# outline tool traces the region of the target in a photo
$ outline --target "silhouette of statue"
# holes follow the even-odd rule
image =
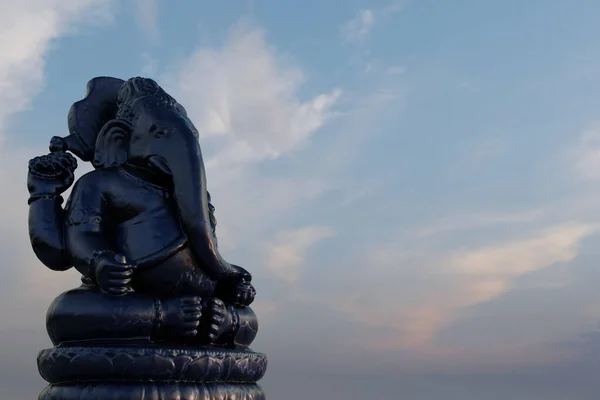
[[[51,138],[50,153],[30,160],[27,184],[29,191],[29,230],[32,247],[39,260],[52,270],[64,271],[74,267],[82,276],[82,285],[62,294],[53,301],[47,313],[47,331],[55,347],[41,352],[38,358],[39,373],[51,384],[40,394],[40,400],[103,399],[264,400],[264,394],[256,383],[266,372],[266,357],[249,349],[258,329],[256,316],[250,307],[256,293],[247,270],[224,261],[217,248],[215,211],[206,187],[205,171],[197,131],[184,109],[153,80],[139,77],[126,80],[98,76],[89,82],[86,98],[72,105],[68,120],[70,136]],[[77,161],[70,153],[96,168],[73,183]],[[72,185],[72,191],[64,208],[62,195]]]

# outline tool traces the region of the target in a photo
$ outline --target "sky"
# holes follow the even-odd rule
[[[51,136],[66,136],[69,105],[83,97],[87,81],[95,76],[152,77],[184,106],[198,129],[207,168],[208,188],[217,211],[219,246],[226,259],[247,268],[254,276],[260,330],[252,349],[267,353],[270,368],[261,383],[270,399],[449,399],[597,399],[600,386],[596,381],[600,362],[600,59],[600,2],[589,0],[493,0],[318,1],[232,0],[225,2],[188,0],[0,0],[0,317],[0,398],[31,399],[45,386],[34,363],[38,351],[51,345],[44,328],[46,308],[57,295],[80,284],[76,272],[50,272],[34,256],[27,236],[27,160],[45,153]],[[77,176],[91,169],[81,161]]]

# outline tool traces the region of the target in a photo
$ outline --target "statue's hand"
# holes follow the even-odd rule
[[[231,264],[232,272],[228,277],[217,284],[217,289],[216,296],[227,302],[242,306],[248,306],[253,302],[256,294],[256,290],[251,283],[252,277],[250,273],[242,267]]]
[[[245,306],[249,306],[253,302],[256,295],[256,291],[254,287],[250,282],[252,281],[252,275],[248,271],[241,267],[236,265],[231,266],[236,270],[237,274],[237,284],[235,285],[234,294],[235,298],[234,302],[238,305]]]
[[[96,254],[94,261],[94,274],[99,288],[105,293],[113,295],[124,295],[132,291],[131,285],[131,277],[135,268],[133,264],[128,263],[124,256],[115,253],[111,251],[104,251]]]
[[[232,264],[231,266],[233,270],[233,274],[232,274],[231,278],[239,282],[251,282],[252,278],[252,276],[248,271],[243,268],[239,266],[235,265]]]
[[[238,305],[245,306],[249,306],[253,302],[256,295],[256,291],[252,284],[248,282],[240,282],[235,288],[235,299],[234,303]]]
[[[59,195],[68,189],[74,183],[74,172],[77,167],[77,161],[71,154],[64,152],[55,152],[45,155],[36,157],[29,161],[27,183],[29,193],[33,196],[45,196],[43,195],[55,196]]]

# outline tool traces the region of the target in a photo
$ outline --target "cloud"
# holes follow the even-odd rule
[[[158,20],[159,16],[158,5],[158,0],[135,0],[135,13],[136,19],[140,27],[146,35],[148,39],[154,41],[158,39]]]
[[[283,231],[278,234],[275,240],[266,246],[267,256],[266,266],[272,271],[274,275],[285,281],[292,283],[296,282],[300,278],[301,268],[305,262],[306,252],[314,245],[322,240],[330,237],[334,234],[331,228],[320,226],[311,226],[289,231]]]
[[[345,43],[362,44],[367,38],[371,32],[376,22],[386,19],[394,13],[398,12],[403,8],[404,2],[402,1],[395,1],[384,7],[376,9],[365,9],[357,12],[354,18],[344,23],[340,28],[340,34]]]
[[[0,56],[0,128],[0,187],[5,188],[0,204],[0,238],[0,246],[6,268],[2,286],[4,296],[14,295],[16,288],[26,287],[31,288],[29,280],[33,279],[36,288],[46,287],[51,280],[59,281],[65,277],[45,270],[36,259],[30,247],[27,231],[27,212],[25,180],[27,162],[32,156],[47,151],[47,143],[41,143],[36,146],[18,147],[13,144],[12,130],[9,128],[11,116],[27,108],[38,92],[43,88],[45,60],[53,42],[64,35],[72,34],[82,25],[87,27],[111,21],[110,8],[112,1],[86,0],[77,2],[29,0],[7,2],[0,16],[0,42],[3,50]],[[50,298],[53,294],[46,291],[38,291],[33,288],[32,292]]]
[[[333,115],[333,107],[341,96],[341,89],[335,88],[302,101],[296,93],[306,79],[301,68],[266,42],[264,31],[246,21],[241,21],[230,30],[226,43],[222,48],[200,47],[183,64],[176,76],[165,79],[177,97],[187,109],[203,139],[212,138],[218,139],[221,144],[218,151],[207,163],[210,168],[222,168],[276,158],[308,144],[311,136]]]
[[[141,55],[142,61],[142,67],[140,73],[141,76],[147,76],[145,77],[155,76],[157,72],[157,68],[158,60],[149,53],[144,53]]]
[[[55,0],[5,0],[3,4],[3,10],[0,16],[0,46],[1,50],[0,59],[0,133],[5,127],[9,116],[24,109],[43,86],[44,57],[52,41],[64,34],[71,33],[78,24],[99,23],[106,22],[109,15],[107,11],[111,2],[99,0],[84,0],[75,2]]]
[[[544,209],[535,209],[535,210],[513,213],[479,213],[457,214],[447,217],[439,218],[434,224],[420,228],[416,231],[416,236],[425,237],[444,233],[470,230],[492,226],[520,224],[539,221],[543,217],[547,216],[548,211]]]
[[[434,304],[436,315],[453,316],[459,309],[491,300],[511,289],[511,284],[516,278],[552,265],[556,263],[572,261],[578,254],[579,245],[582,239],[597,231],[598,227],[594,225],[570,223],[550,227],[535,233],[532,236],[509,242],[451,254],[439,261],[445,264],[446,274],[455,276],[447,291],[435,295],[427,301]],[[431,333],[427,339],[431,340],[442,325],[439,320],[432,319],[425,314],[425,322],[431,321],[426,330]]]
[[[577,254],[577,246],[581,239],[596,231],[598,226],[576,223],[552,227],[543,231],[531,238],[457,254],[452,257],[450,264],[454,266],[454,271],[472,277],[490,277],[496,279],[509,279],[530,272],[557,262],[571,261]]]
[[[374,15],[372,9],[368,9],[358,12],[352,20],[348,21],[342,25],[340,32],[343,38],[346,42],[361,43],[367,36],[370,32],[374,22]]]
[[[574,147],[568,151],[568,156],[570,159],[577,175],[584,180],[592,180],[594,181],[600,179],[600,123],[597,123],[585,130],[580,136]]]
[[[402,74],[406,72],[406,68],[400,65],[395,65],[397,66],[389,66],[386,71],[388,74],[393,75],[398,75]]]
[[[380,12],[383,17],[387,17],[394,13],[401,11],[404,7],[405,5],[405,1],[403,0],[394,0],[386,6],[381,9]]]
[[[336,282],[321,283],[325,288],[306,297],[345,314],[349,318],[372,327],[373,340],[366,344],[361,339],[363,333],[359,333],[352,345],[385,351],[405,349],[432,360],[465,356],[465,352],[459,349],[436,347],[435,338],[438,331],[452,322],[463,309],[495,298],[509,291],[517,278],[560,262],[569,262],[577,256],[580,242],[599,228],[594,224],[568,223],[553,225],[505,242],[461,250],[436,251],[435,247],[421,239],[411,241],[394,241],[387,244],[373,247],[368,253],[362,248],[357,251],[367,253],[366,258],[355,257],[354,263],[345,262],[345,272],[343,276],[335,275]],[[352,296],[342,293],[352,287]]]

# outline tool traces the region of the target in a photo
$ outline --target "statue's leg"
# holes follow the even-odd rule
[[[122,296],[115,296],[101,292],[97,287],[85,284],[80,287],[61,294],[50,306],[47,316],[47,329],[53,344],[81,342],[125,342],[130,343],[134,342],[167,341],[184,342],[195,341],[202,314],[202,306],[201,298],[196,296],[176,296],[160,300],[147,295],[132,292]]]
[[[50,306],[47,315],[47,331],[54,345],[66,342],[106,339],[115,340],[149,340],[153,330],[154,312],[154,302],[151,297],[135,293],[130,293],[123,296],[114,296],[102,293],[96,286],[81,285],[81,287],[67,291],[56,298]]]
[[[219,299],[212,297],[217,283],[208,277],[202,270],[188,248],[184,248],[164,262],[146,269],[141,269],[135,272],[132,282],[133,289],[137,292],[164,298],[175,296],[199,296],[203,298],[202,318],[200,323],[199,336],[200,341],[209,344],[217,344],[232,347],[246,347],[250,345],[256,336],[258,325],[256,316],[250,307],[238,307],[231,304],[226,304]]]
[[[147,268],[136,270],[132,280],[132,286],[136,292],[158,297],[162,298],[176,296],[199,296],[205,298],[211,297],[215,289],[216,282],[203,272],[198,263],[193,256],[189,248],[185,247],[169,258],[161,263]]]

